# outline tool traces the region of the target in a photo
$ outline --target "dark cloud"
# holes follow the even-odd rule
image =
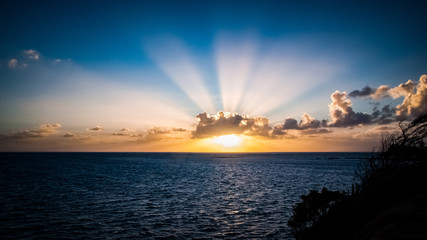
[[[326,127],[327,125],[327,120],[318,120],[306,113],[304,113],[301,117],[301,119],[299,123],[296,119],[290,118],[285,119],[285,121],[283,125],[283,129],[285,130],[289,130],[293,129],[298,130],[302,130],[306,129],[315,128]]]
[[[310,135],[323,134],[332,133],[333,131],[329,129],[325,128],[312,128],[310,129],[306,129],[301,131],[301,134],[306,135]]]
[[[93,131],[102,131],[103,129],[103,127],[101,126],[94,126],[96,127],[89,128],[86,130]]]
[[[282,133],[286,130],[298,130],[300,135],[310,135],[328,133],[332,132],[332,131],[324,127],[328,127],[328,123],[327,120],[318,120],[306,113],[305,113],[301,116],[301,120],[298,122],[296,119],[290,118],[285,119],[285,121],[283,125],[281,125],[282,131],[279,131],[277,128],[281,127],[278,124],[275,128],[275,130],[277,135],[282,132]]]
[[[327,126],[334,127],[346,127],[353,126],[361,124],[368,124],[372,123],[372,116],[366,113],[356,112],[353,111],[351,101],[347,97],[347,93],[343,92],[335,91],[331,96],[332,101],[329,105],[329,109],[330,115],[332,122]]]
[[[411,80],[409,80],[405,83],[403,83],[393,88],[390,88],[390,87],[386,85],[382,85],[377,88],[372,88],[368,86],[364,87],[361,91],[357,90],[352,91],[349,95],[351,97],[369,97],[372,99],[380,99],[388,97],[397,98],[402,96],[406,96],[413,93],[416,87],[416,83]]]
[[[368,96],[375,92],[376,91],[368,86],[367,86],[365,87],[361,90],[356,90],[352,91],[349,95],[351,97],[363,97]]]
[[[395,113],[396,113],[395,109],[391,108],[390,105],[386,105],[380,110],[376,107],[374,108],[374,112],[371,114],[373,122],[375,123],[382,124],[387,124],[393,122],[395,119]]]
[[[285,130],[292,129],[298,129],[299,125],[297,120],[292,118],[288,118],[286,119],[285,120],[285,121],[283,125],[283,129]]]
[[[131,134],[127,132],[117,132],[119,133],[114,133],[111,135],[118,136],[130,136]]]
[[[130,136],[131,134],[131,130],[128,128],[122,128],[118,131],[120,132],[116,132],[111,135],[120,136]]]
[[[286,134],[286,132],[284,128],[284,124],[276,124],[273,128],[272,132],[272,136],[282,136]],[[285,122],[286,124],[286,119]]]
[[[363,88],[361,91],[357,90],[350,93],[349,97],[360,97],[367,96],[372,99],[380,99],[388,97],[395,99],[401,97],[405,97],[402,103],[396,106],[396,110],[389,107],[381,111],[375,109],[373,114],[374,122],[381,123],[388,123],[394,120],[391,115],[396,115],[395,120],[410,120],[427,113],[427,75],[423,74],[419,79],[419,83],[409,80],[405,83],[402,83],[393,88],[386,85],[382,85],[375,89],[368,87]]]
[[[177,132],[184,132],[189,131],[187,129],[181,128],[172,128],[172,131]]]
[[[70,137],[74,137],[75,135],[72,133],[68,132],[64,134],[63,137],[70,138]]]
[[[292,118],[287,118],[283,124],[277,124],[274,126],[270,126],[269,119],[262,117],[256,117],[244,116],[220,111],[218,114],[212,116],[206,113],[202,113],[196,116],[198,123],[196,130],[193,133],[193,137],[198,138],[204,138],[214,136],[233,134],[242,134],[250,136],[260,136],[272,138],[275,138],[288,136],[287,130],[297,130],[302,134],[313,134],[330,132],[328,129],[322,128],[327,126],[327,120],[318,120],[307,114],[302,115],[300,122]],[[309,129],[314,129],[316,130],[309,131]]]
[[[242,116],[238,114],[233,114],[226,112],[221,111],[214,115],[210,115],[205,112],[197,115],[196,118],[198,122],[196,129],[193,133],[193,137],[198,138],[204,138],[214,136],[224,135],[231,134],[242,134],[256,136],[270,136],[272,128],[269,124],[269,120],[264,117],[256,117]]]

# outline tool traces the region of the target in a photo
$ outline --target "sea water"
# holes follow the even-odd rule
[[[0,235],[2,239],[218,239],[293,239],[290,229],[286,224],[292,214],[292,206],[300,201],[300,196],[307,193],[312,189],[320,190],[323,186],[331,190],[349,191],[354,180],[354,171],[360,160],[366,157],[367,153],[283,153],[237,154],[164,153],[0,153]]]

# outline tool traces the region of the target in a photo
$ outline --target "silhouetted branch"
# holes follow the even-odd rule
[[[416,119],[410,123],[406,123],[400,122],[399,125],[400,131],[385,135],[382,136],[381,144],[378,150],[374,149],[371,154],[370,158],[362,162],[356,171],[356,178],[358,178],[362,187],[368,183],[373,178],[377,177],[381,172],[388,171],[393,171],[403,167],[426,162],[427,151],[426,150],[425,143],[427,135],[427,115],[423,115]]]

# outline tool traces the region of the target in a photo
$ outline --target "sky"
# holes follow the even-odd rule
[[[424,11],[427,4],[419,2],[389,1],[366,2],[362,1],[56,1],[7,1],[0,2],[0,151],[64,151],[203,152],[297,152],[372,151],[383,135],[396,131],[399,122],[412,120],[427,113],[427,23]]]

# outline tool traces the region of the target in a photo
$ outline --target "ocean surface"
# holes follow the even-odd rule
[[[175,153],[0,153],[0,235],[2,239],[248,239],[293,239],[290,229],[286,224],[292,213],[292,206],[300,201],[300,195],[308,193],[310,189],[319,189],[326,187],[331,190],[349,191],[354,180],[354,171],[361,159],[368,155],[364,153],[281,153],[259,154],[205,154]]]

